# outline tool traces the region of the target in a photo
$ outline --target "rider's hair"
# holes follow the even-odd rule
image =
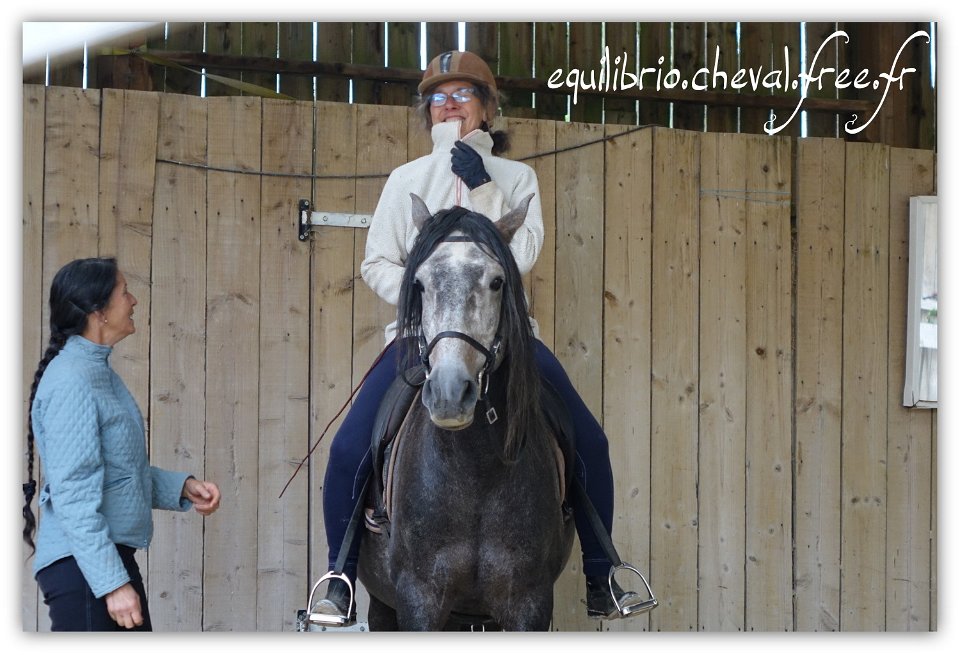
[[[118,268],[115,258],[90,258],[74,260],[62,267],[56,274],[51,285],[49,300],[50,318],[50,336],[47,348],[39,362],[30,391],[30,401],[28,407],[32,409],[38,386],[47,367],[61,350],[70,336],[82,334],[86,328],[88,315],[106,307],[117,282]],[[23,486],[25,502],[22,511],[24,520],[23,539],[35,551],[33,537],[36,526],[36,520],[31,507],[37,484],[34,478],[34,435],[31,412],[28,408],[27,423],[27,481]]]

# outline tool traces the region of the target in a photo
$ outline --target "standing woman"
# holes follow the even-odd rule
[[[544,234],[537,174],[528,165],[499,156],[508,149],[508,134],[489,129],[499,103],[496,81],[486,62],[471,52],[446,52],[435,57],[429,64],[418,87],[422,100],[416,109],[433,141],[433,152],[394,169],[385,183],[369,231],[361,273],[364,280],[381,299],[393,305],[398,304],[406,259],[419,234],[412,219],[411,192],[421,197],[431,214],[458,205],[497,220],[532,195],[523,224],[515,232],[509,245],[521,274],[531,271],[542,248]],[[330,568],[334,570],[353,507],[371,468],[369,447],[374,420],[380,403],[397,372],[396,322],[385,327],[388,347],[368,376],[332,443],[323,488],[324,515]],[[576,434],[576,471],[609,536],[613,520],[613,480],[607,438],[574,387],[557,359],[538,338],[533,347],[540,372],[559,392],[570,411]],[[583,554],[588,617],[608,619],[621,618],[613,597],[624,607],[640,599],[607,579],[611,564],[584,508],[574,505],[574,514]],[[333,579],[315,611],[349,622],[354,618],[346,615],[350,590],[340,579]],[[360,540],[353,541],[342,572],[355,582]],[[534,335],[538,334],[536,323],[531,319]]]
[[[57,271],[50,290],[50,343],[39,365],[32,385],[28,421],[28,481],[24,486],[24,539],[35,551],[34,573],[50,613],[52,631],[95,631],[152,630],[143,583],[134,555],[137,548],[148,548],[153,533],[152,508],[186,511],[192,506],[205,517],[218,509],[221,495],[216,484],[148,465],[143,419],[136,402],[107,359],[116,343],[135,332],[133,314],[137,300],[129,291],[115,259],[76,259]],[[33,542],[36,521],[30,506],[37,486],[34,477],[34,443],[38,450],[45,481],[39,496],[41,519],[37,541]]]

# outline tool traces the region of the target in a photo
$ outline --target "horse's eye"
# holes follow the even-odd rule
[[[499,291],[502,287],[504,282],[502,278],[498,277],[491,282],[490,287],[491,291]]]

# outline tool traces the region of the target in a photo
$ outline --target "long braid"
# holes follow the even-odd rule
[[[37,483],[34,477],[34,462],[35,456],[34,435],[32,421],[32,413],[28,409],[27,420],[27,473],[28,481],[23,486],[23,490],[25,501],[23,508],[24,527],[23,532],[24,541],[35,551],[35,544],[32,538],[36,528],[36,519],[31,506],[36,490]],[[32,408],[37,389],[44,372],[48,365],[60,351],[66,343],[67,335],[60,331],[55,331],[51,335],[48,347],[40,361],[32,383],[28,407]]]
[[[24,520],[23,540],[36,552],[33,536],[36,530],[36,519],[31,506],[36,493],[37,483],[34,474],[35,448],[35,438],[32,421],[32,408],[40,382],[48,365],[61,351],[70,337],[82,334],[86,327],[88,314],[106,307],[117,279],[117,264],[115,258],[91,258],[75,260],[62,267],[54,277],[49,296],[51,334],[48,346],[38,365],[31,388],[27,417],[27,449],[26,456],[27,482],[22,486],[25,501],[22,512]]]

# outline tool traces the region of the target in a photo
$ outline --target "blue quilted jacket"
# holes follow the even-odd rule
[[[150,543],[153,530],[151,508],[185,511],[193,504],[180,496],[187,474],[172,472],[148,465],[143,418],[132,395],[107,361],[112,349],[73,335],[48,366],[40,382],[31,410],[35,439],[40,458],[44,482],[38,498],[40,510],[34,573],[59,559],[73,555],[95,596],[100,597],[130,581],[114,543],[145,549]]]

